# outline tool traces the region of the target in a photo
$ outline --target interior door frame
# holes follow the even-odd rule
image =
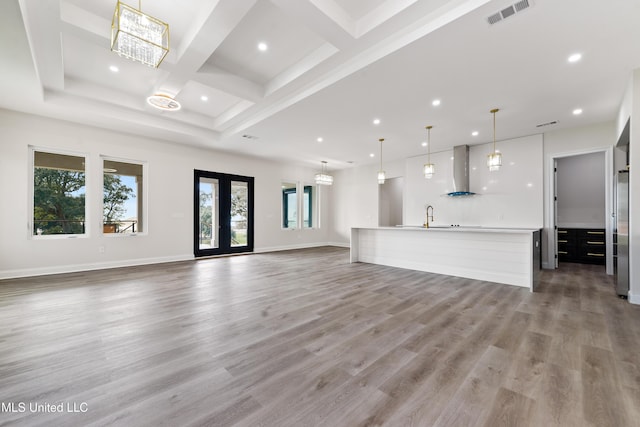
[[[554,189],[556,185],[556,175],[554,169],[556,160],[560,158],[602,152],[604,153],[605,171],[605,233],[606,255],[606,274],[613,275],[613,224],[612,220],[613,206],[613,146],[607,147],[579,150],[561,153],[556,153],[548,158],[549,163],[546,198],[546,217],[549,218],[548,224],[547,243],[547,254],[552,254],[557,254],[557,246],[555,210]],[[553,259],[547,268],[558,268],[555,259]],[[550,259],[547,255],[547,261]]]
[[[195,169],[194,172],[194,208],[193,215],[194,225],[193,229],[194,249],[194,257],[201,257],[242,253],[253,252],[254,248],[254,177],[250,177],[238,175],[207,171]],[[218,205],[219,215],[219,232],[218,247],[202,249],[199,244],[200,222],[199,214],[200,204],[200,197],[199,186],[201,178],[218,179],[219,197]],[[247,244],[243,246],[231,246],[231,182],[247,182]]]

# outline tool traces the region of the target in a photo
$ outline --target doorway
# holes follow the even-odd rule
[[[387,178],[385,183],[379,185],[379,204],[378,208],[379,222],[378,226],[394,226],[403,224],[403,199],[404,177]]]
[[[550,209],[549,216],[551,220],[549,242],[550,265],[554,268],[558,268],[558,262],[569,262],[605,264],[607,274],[612,274],[613,267],[611,214],[612,210],[612,148],[597,150],[589,150],[558,155],[551,158],[550,178],[551,188],[547,205]]]
[[[194,255],[197,257],[248,252],[252,252],[254,244],[253,208],[254,204],[254,178],[199,170],[194,170]]]

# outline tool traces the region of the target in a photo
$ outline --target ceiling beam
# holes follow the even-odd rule
[[[19,0],[20,7],[35,69],[43,97],[46,89],[64,90],[64,70],[60,24],[60,0],[43,1],[37,0]]]

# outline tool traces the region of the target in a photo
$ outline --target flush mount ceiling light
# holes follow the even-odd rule
[[[497,152],[496,147],[496,134],[495,115],[500,109],[493,109],[490,111],[493,115],[493,152],[487,156],[487,164],[489,171],[493,172],[494,171],[498,171],[501,166],[502,162],[502,157],[501,153]]]
[[[158,109],[165,111],[177,111],[181,109],[181,104],[168,95],[162,94],[155,94],[147,98],[147,103],[152,106]]]
[[[141,12],[140,0],[138,10],[118,1],[113,17],[111,31],[111,50],[128,59],[140,62],[154,68],[158,67],[169,51],[169,25]]]
[[[385,182],[386,176],[384,171],[382,168],[382,144],[384,140],[384,138],[380,138],[379,140],[380,144],[380,169],[377,174],[378,185],[379,184],[384,184]]]
[[[315,174],[315,183],[318,185],[332,185],[333,183],[333,176],[329,175],[326,171],[326,166],[327,162],[326,161],[322,161],[322,168],[320,173]]]
[[[424,177],[427,179],[431,179],[433,175],[435,172],[435,166],[430,161],[430,150],[431,146],[430,141],[430,132],[433,126],[428,125],[430,126],[426,126],[426,127],[428,134],[428,140],[427,144],[428,148],[428,160],[426,164],[424,164]]]

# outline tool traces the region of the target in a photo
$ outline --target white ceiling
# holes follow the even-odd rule
[[[425,125],[432,125],[432,152],[447,149],[455,145],[484,143],[492,140],[491,108],[501,108],[497,116],[497,140],[539,133],[537,124],[558,120],[544,130],[570,128],[614,119],[632,70],[640,67],[640,1],[529,0],[532,7],[492,26],[485,19],[516,0],[234,0],[142,1],[142,11],[170,23],[171,51],[158,70],[121,58],[109,50],[111,18],[116,4],[115,0],[4,0],[0,3],[1,107],[68,120],[176,142],[318,166],[325,159],[332,169],[378,161],[368,155],[378,152],[377,138],[385,137],[385,161],[424,153]],[[174,96],[184,106],[179,112],[161,112],[146,105],[146,96],[160,92]],[[566,58],[575,51],[583,54],[582,60],[572,64]],[[269,44],[266,53],[256,49],[259,41]],[[573,116],[573,109],[583,108],[583,115]],[[435,98],[443,101],[437,108],[430,104]],[[379,126],[372,125],[374,117],[382,120]]]

